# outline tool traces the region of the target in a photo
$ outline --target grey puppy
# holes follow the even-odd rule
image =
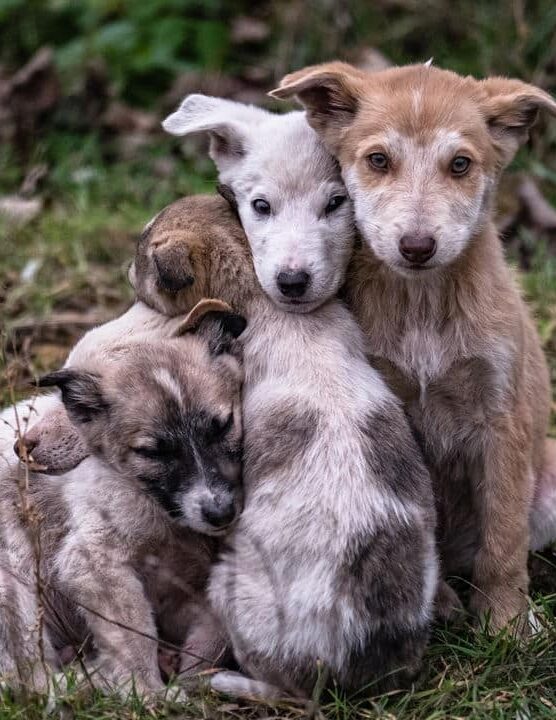
[[[240,401],[242,371],[236,339],[246,322],[221,304],[206,300],[177,328],[178,337],[155,340],[136,339],[113,344],[110,363],[102,352],[90,354],[88,361],[42,378],[40,385],[61,387],[63,403],[90,453],[78,468],[54,479],[31,473],[27,479],[34,510],[40,512],[41,571],[47,620],[42,634],[37,623],[38,597],[33,575],[34,552],[23,521],[14,511],[18,491],[14,476],[2,478],[0,504],[4,518],[0,549],[0,590],[3,612],[0,635],[0,674],[10,682],[24,682],[42,690],[48,682],[48,669],[40,661],[41,642],[47,666],[57,663],[57,649],[92,635],[95,653],[90,669],[108,689],[128,690],[131,680],[141,695],[164,690],[157,662],[157,639],[194,650],[188,664],[196,670],[203,659],[214,663],[224,647],[206,608],[205,587],[216,543],[206,535],[220,536],[234,521],[242,506],[240,474],[242,429]]]

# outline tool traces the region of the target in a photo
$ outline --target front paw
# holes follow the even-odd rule
[[[90,682],[106,694],[115,694],[125,699],[133,694],[144,700],[156,699],[164,696],[167,689],[163,682],[157,666],[153,668],[132,666],[115,661],[111,658],[104,658],[100,655],[95,661],[87,664],[85,674]]]
[[[506,628],[515,637],[525,638],[530,634],[527,613],[528,608],[526,595],[520,588],[496,587],[485,589],[477,589],[472,593],[470,601],[470,609],[475,616],[480,629],[489,634],[494,634]]]

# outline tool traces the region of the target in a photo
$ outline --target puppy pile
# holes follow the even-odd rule
[[[306,110],[281,115],[222,99],[192,94],[163,124],[172,134],[208,133],[221,196],[187,197],[164,209],[144,228],[129,275],[137,300],[125,315],[88,333],[72,351],[64,368],[38,381],[61,391],[3,411],[0,446],[5,462],[0,469],[0,679],[46,691],[52,673],[77,652],[88,676],[106,690],[154,695],[165,691],[163,676],[189,677],[207,668],[212,689],[237,696],[307,698],[328,685],[348,692],[402,687],[418,675],[434,618],[449,619],[462,605],[445,576],[466,574],[474,587],[469,607],[488,628],[527,633],[527,550],[541,548],[556,537],[556,451],[546,436],[549,406],[548,373],[535,329],[505,262],[492,220],[497,180],[542,108],[556,115],[556,102],[541,90],[516,80],[467,78],[423,64],[369,74],[342,63],[330,63],[289,74],[272,96],[297,98]]]

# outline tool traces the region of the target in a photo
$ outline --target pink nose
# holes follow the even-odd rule
[[[435,238],[430,236],[408,235],[404,235],[400,240],[399,245],[399,249],[402,256],[408,261],[415,264],[423,264],[433,257],[436,251],[436,243]]]

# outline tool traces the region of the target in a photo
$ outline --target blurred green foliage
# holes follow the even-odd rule
[[[37,48],[46,45],[54,46],[59,67],[65,79],[71,79],[90,58],[101,58],[105,61],[116,89],[126,99],[140,103],[147,103],[165,89],[175,74],[196,68],[220,69],[231,62],[229,37],[231,16],[248,11],[250,3],[240,0],[118,0],[0,0],[0,62],[16,67],[24,63]]]
[[[90,58],[103,58],[117,90],[125,99],[142,105],[151,103],[168,87],[174,75],[197,68],[234,74],[243,70],[247,62],[259,62],[273,69],[276,76],[293,68],[335,57],[350,59],[358,48],[369,47],[378,49],[397,64],[435,57],[435,63],[465,73],[480,75],[495,73],[513,74],[540,83],[556,71],[556,3],[551,0],[281,0],[261,0],[256,5],[246,0],[0,0],[0,63],[14,69],[24,63],[41,45],[54,46],[58,63],[67,80],[72,81]],[[269,31],[263,42],[233,43],[233,19],[252,16],[268,25]]]

